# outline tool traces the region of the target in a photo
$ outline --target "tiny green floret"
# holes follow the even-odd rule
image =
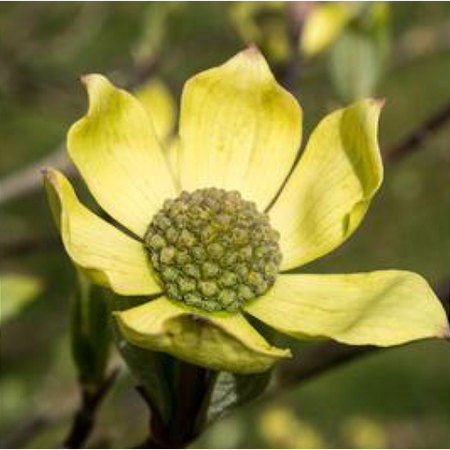
[[[213,188],[203,188],[190,193],[184,191],[175,199],[166,200],[162,208],[154,217],[144,238],[145,245],[148,250],[151,263],[163,285],[167,296],[171,299],[210,311],[238,311],[244,303],[267,292],[275,281],[281,261],[281,255],[279,245],[279,233],[272,228],[267,215],[258,211],[254,202],[243,200],[239,192]]]

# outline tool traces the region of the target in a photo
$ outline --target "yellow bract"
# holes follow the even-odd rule
[[[249,48],[219,67],[201,73],[188,81],[183,92],[180,122],[180,165],[181,187],[188,191],[212,186],[229,190],[239,190],[245,199],[255,201],[260,210],[264,210],[276,194],[291,168],[300,143],[301,133],[301,110],[295,99],[277,83],[262,55],[255,48]]]
[[[171,93],[166,85],[160,79],[151,79],[136,91],[136,96],[147,112],[152,121],[159,140],[164,151],[164,155],[168,164],[177,192],[180,190],[179,177],[179,161],[178,138],[174,135],[177,115],[175,102]]]
[[[129,237],[93,213],[80,203],[70,183],[62,174],[55,170],[46,170],[45,175],[45,181],[53,212],[58,223],[65,249],[75,263],[91,276],[97,283],[107,286],[119,294],[126,295],[148,295],[162,291],[151,274],[151,268],[143,246],[137,241]]]
[[[260,298],[245,308],[247,312],[273,327],[286,334],[301,338],[331,338],[347,344],[362,345],[392,346],[419,339],[449,336],[448,324],[445,311],[426,281],[418,275],[410,272],[392,270],[344,275],[280,275],[275,286],[264,297]]]
[[[136,96],[148,113],[150,120],[152,120],[155,131],[158,138],[163,145],[166,143],[170,136],[174,132],[176,115],[176,106],[171,93],[166,85],[160,79],[151,79],[136,91]]]
[[[175,186],[178,192],[181,191],[180,178],[180,158],[179,141],[178,137],[174,137],[166,144],[166,148],[165,155],[168,162],[171,173],[173,177]]]
[[[165,159],[147,112],[141,104],[130,94],[113,86],[107,79],[100,75],[89,75],[83,79],[88,91],[90,103],[88,114],[70,128],[67,144],[70,156],[81,173],[90,190],[103,209],[138,236],[143,236],[153,216],[159,209],[163,201],[174,196],[176,191]]]
[[[334,112],[323,119],[313,132],[300,161],[278,199],[270,212],[272,226],[281,233],[280,245],[283,256],[281,269],[286,270],[297,267],[328,253],[341,244],[348,238],[360,223],[366,212],[371,199],[381,184],[383,172],[377,137],[379,115],[382,103],[372,100],[364,100],[348,107]]]
[[[289,350],[283,350],[271,346],[264,339],[247,321],[241,314],[217,313],[210,313],[183,305],[162,297],[149,303],[121,312],[115,313],[120,329],[128,341],[137,346],[157,351],[164,351],[185,361],[212,369],[229,371],[237,373],[254,373],[268,370],[277,360],[291,356]]]

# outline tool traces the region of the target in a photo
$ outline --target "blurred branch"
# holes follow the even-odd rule
[[[24,448],[28,442],[42,430],[53,424],[54,420],[52,417],[41,414],[36,414],[36,415],[24,421],[21,425],[11,432],[10,432],[0,439],[0,448],[4,449],[11,448]]]
[[[40,169],[47,166],[51,166],[60,169],[70,174],[74,174],[74,169],[67,156],[64,145],[61,145],[42,159],[0,180],[0,205],[24,196],[42,188],[42,183]]]
[[[4,204],[32,193],[43,188],[40,170],[44,167],[50,166],[63,171],[70,176],[76,175],[75,167],[68,158],[64,142],[43,158],[22,169],[0,180],[0,206]],[[156,68],[160,61],[159,57],[156,56],[139,62],[135,67],[133,71],[127,78],[126,86],[131,89],[135,89],[145,82]]]
[[[49,251],[60,248],[60,238],[55,234],[48,236],[32,236],[20,239],[15,239],[8,242],[0,242],[0,263],[3,258],[16,257],[29,254],[30,252]]]
[[[379,350],[379,347],[360,346],[354,347],[334,342],[327,342],[315,346],[311,349],[305,351],[301,356],[294,358],[288,362],[280,364],[280,367],[277,372],[277,383],[275,392],[294,386],[304,381],[318,376],[344,364],[368,354]]]
[[[450,99],[447,104],[427,119],[402,140],[388,149],[384,158],[385,162],[396,162],[420,148],[421,144],[431,135],[448,124],[450,125]]]
[[[115,369],[100,385],[95,387],[91,386],[85,386],[81,385],[81,390],[82,396],[79,408],[75,414],[74,420],[71,428],[64,442],[63,447],[68,449],[75,448],[82,448],[87,441],[95,425],[97,411],[116,380],[119,373],[119,369]]]
[[[107,5],[100,2],[84,2],[79,5],[79,9],[63,32],[58,35],[50,44],[48,50],[50,54],[54,55],[55,59],[61,62],[68,61],[86,48],[94,40],[99,36],[111,12],[111,8]],[[60,49],[64,49],[63,53]]]
[[[286,388],[292,387],[302,382],[316,377],[344,364],[358,359],[364,356],[378,352],[382,349],[381,347],[365,346],[349,346],[333,342],[327,342],[316,346],[306,351],[296,358],[281,364],[277,372],[277,384],[273,391],[268,396],[275,395]],[[450,306],[450,275],[435,287],[435,291],[442,303],[449,318]]]
[[[75,397],[66,393],[67,401],[60,402],[60,399],[37,411],[33,408],[29,411],[30,417],[24,419],[21,424],[3,433],[0,438],[0,448],[25,448],[36,437],[42,432],[54,426],[61,427],[69,421],[69,418],[73,418],[71,427],[63,444],[60,448],[79,448],[83,447],[94,429],[96,419],[99,409],[120,373],[120,369],[116,368],[100,383],[96,387],[92,385],[90,387],[80,385],[81,399],[80,403],[76,406]]]
[[[301,62],[301,57],[298,46],[304,23],[307,16],[314,7],[315,7],[314,2],[304,2],[296,1],[287,3],[287,16],[286,20],[288,28],[289,48],[289,58],[285,63],[277,68],[277,76],[286,89],[292,92],[299,77]]]

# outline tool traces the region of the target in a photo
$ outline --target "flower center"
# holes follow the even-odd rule
[[[245,302],[265,293],[275,282],[281,260],[281,255],[278,242],[280,234],[270,226],[268,215],[256,211],[256,206],[253,202],[245,201],[237,191],[229,191],[213,188],[198,189],[191,193],[183,192],[175,199],[165,201],[162,209],[156,214],[149,227],[144,239],[145,245],[149,252],[152,265],[164,285],[166,295],[171,299],[210,311],[237,311]]]

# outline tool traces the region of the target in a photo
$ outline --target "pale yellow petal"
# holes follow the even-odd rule
[[[249,48],[234,57],[221,66],[202,72],[188,81],[183,90],[180,121],[181,155],[180,174],[182,188],[189,191],[212,186],[229,190],[239,190],[245,199],[256,202],[260,210],[264,210],[274,197],[292,166],[301,139],[301,110],[296,100],[276,82],[263,56],[254,48]]]
[[[281,270],[287,270],[304,264],[330,252],[344,242],[358,226],[363,218],[374,195],[382,182],[383,170],[377,136],[379,115],[382,103],[368,98],[346,108],[335,111],[323,119],[313,132],[300,161],[278,199],[269,212],[272,226],[281,233],[280,245],[283,256]]]
[[[360,345],[393,346],[420,339],[449,337],[449,329],[446,314],[441,304],[426,281],[420,276],[411,272],[390,270],[346,275],[318,275],[302,274],[280,275],[275,285],[265,296],[255,300],[245,308],[247,312],[283,333],[300,338],[331,338],[347,344]]]
[[[157,136],[162,144],[164,155],[169,167],[177,192],[180,192],[179,171],[179,160],[178,139],[174,133],[176,114],[177,116],[175,101],[170,91],[166,85],[162,80],[156,78],[152,78],[136,91],[136,96],[146,110],[153,123]]]
[[[129,237],[93,213],[80,203],[70,183],[65,176],[56,170],[48,169],[45,173],[45,182],[51,206],[59,227],[64,245],[67,252],[76,265],[83,269],[95,282],[109,287],[117,293],[123,295],[147,295],[159,293],[161,290],[152,274],[148,258],[141,243]]]
[[[166,159],[168,163],[176,188],[179,192],[181,190],[180,173],[180,150],[179,141],[178,137],[175,136],[169,140],[166,145],[165,153]]]
[[[291,356],[289,351],[276,348],[267,343],[264,339],[247,321],[241,314],[219,313],[211,313],[188,307],[181,303],[171,301],[164,297],[160,298],[131,309],[115,313],[122,335],[132,344],[149,350],[165,352],[190,363],[215,370],[222,370],[237,373],[255,373],[267,370],[280,359]]]
[[[154,126],[157,137],[164,146],[173,132],[175,127],[176,111],[176,106],[175,101],[169,89],[163,81],[157,78],[152,78],[139,88],[135,93],[137,98],[145,108]]]
[[[90,104],[87,115],[72,126],[69,132],[67,144],[70,155],[92,193],[102,208],[123,225],[140,237],[144,235],[153,216],[161,206],[163,201],[174,196],[175,190],[171,175],[147,113],[141,103],[130,94],[113,86],[106,78],[100,75],[90,75],[83,78],[88,91]]]

